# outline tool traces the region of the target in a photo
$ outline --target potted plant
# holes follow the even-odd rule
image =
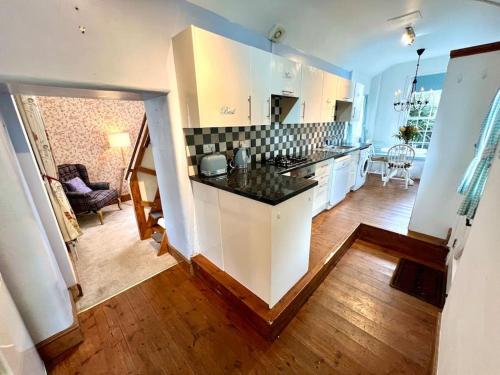
[[[419,133],[417,126],[413,125],[407,125],[400,127],[398,131],[394,136],[395,137],[400,140],[407,144],[417,138],[417,137]]]

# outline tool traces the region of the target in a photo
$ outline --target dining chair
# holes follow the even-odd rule
[[[381,176],[381,180],[383,181],[385,180],[387,160],[387,156],[381,155],[377,155],[375,154],[375,150],[373,145],[371,145],[369,149],[369,165],[368,169],[371,173],[380,174]],[[375,163],[378,163],[380,166],[380,173],[374,171],[374,169],[372,168]]]
[[[415,150],[410,146],[406,144],[400,144],[393,146],[388,150],[387,157],[387,174],[384,180],[384,186],[401,171],[401,173],[405,182],[405,188],[407,189],[409,185],[413,185],[413,181],[411,178],[410,169],[412,166],[415,156]]]

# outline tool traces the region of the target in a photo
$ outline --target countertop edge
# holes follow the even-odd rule
[[[272,206],[275,206],[304,192],[318,185],[318,181],[314,180],[310,180],[310,183],[282,197],[275,199],[269,199],[265,197],[262,197],[226,186],[218,184],[215,180],[213,181],[208,178],[201,177],[198,175],[189,176],[190,180],[225,191]],[[325,161],[325,160],[336,159],[356,151],[365,149],[371,146],[371,142],[360,146],[348,149],[344,152],[335,152],[328,150],[314,150],[316,151],[325,153],[320,160],[315,160],[298,165],[288,169],[283,169],[278,173],[281,174],[291,171],[295,169],[305,167]],[[291,179],[295,177],[287,177]]]
[[[311,183],[281,198],[273,200],[271,199],[267,199],[264,197],[258,197],[254,195],[246,193],[242,191],[235,190],[229,187],[219,185],[207,179],[204,179],[197,176],[189,176],[190,180],[222,190],[250,199],[266,204],[273,206],[275,206],[296,196],[318,185],[318,181],[312,179]]]

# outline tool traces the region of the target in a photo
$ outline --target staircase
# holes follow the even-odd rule
[[[134,210],[139,233],[141,240],[152,238],[160,244],[159,256],[167,251],[168,245],[168,238],[166,233],[160,195],[152,153],[149,133],[147,125],[147,119],[145,113],[129,165],[126,174],[125,179],[129,181],[131,198],[133,202]]]

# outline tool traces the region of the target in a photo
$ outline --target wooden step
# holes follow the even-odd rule
[[[155,242],[160,243],[161,243],[163,236],[163,234],[159,232],[154,232],[156,233],[153,233],[151,237]]]
[[[149,212],[149,217],[156,221],[161,218],[163,217],[163,213],[164,212],[160,211]]]

